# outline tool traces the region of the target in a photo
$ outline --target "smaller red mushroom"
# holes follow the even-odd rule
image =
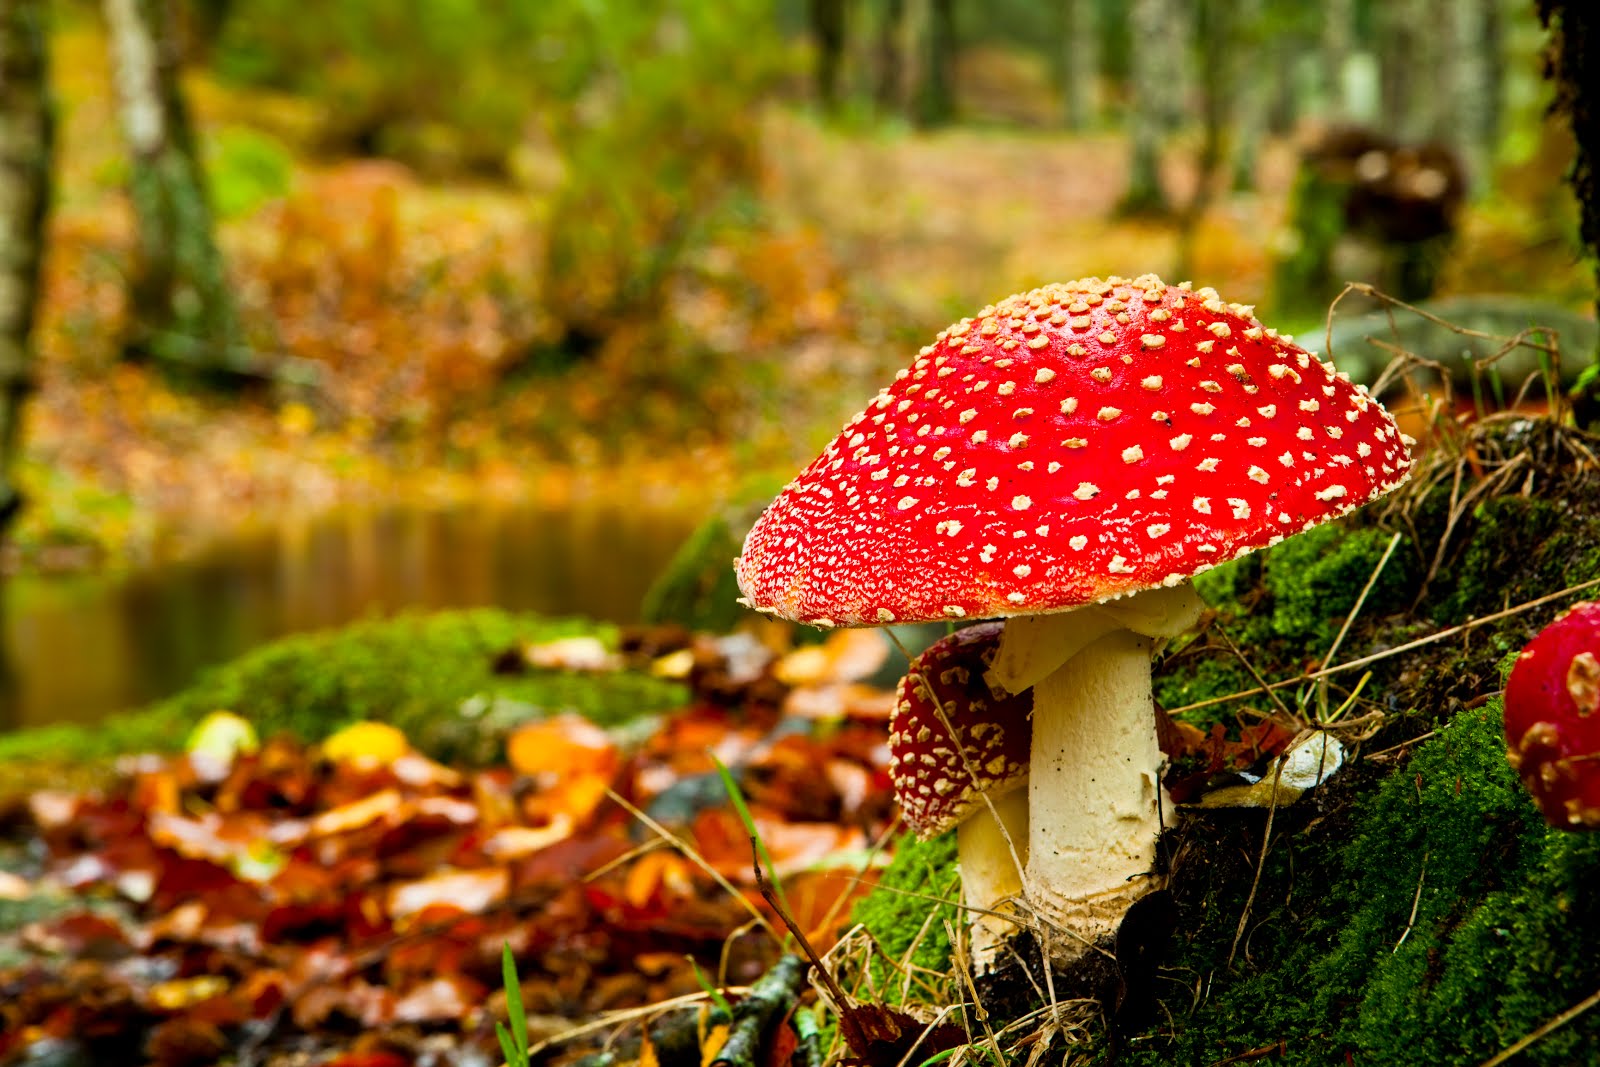
[[[1508,679],[1504,700],[1508,759],[1550,824],[1563,829],[1600,829],[1600,602],[1577,603],[1538,634],[1521,652]]]
[[[992,913],[1022,893],[1022,867],[1028,856],[1028,765],[1031,741],[1032,692],[1014,695],[993,689],[985,677],[998,649],[1003,623],[993,622],[967,627],[938,641],[915,658],[901,682],[890,734],[890,772],[906,824],[924,840],[955,827],[963,897],[971,912],[973,956],[981,971],[1012,932],[1012,923]]]

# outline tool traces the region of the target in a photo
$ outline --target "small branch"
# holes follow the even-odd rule
[[[1169,710],[1169,714],[1176,715],[1258,695],[1369,665],[1457,635],[1482,625],[1503,619],[1600,585],[1600,577],[1564,589],[1511,608],[1475,619],[1421,638],[1342,664],[1302,674],[1255,688],[1197,702]]]
[[[1479,1067],[1498,1067],[1546,1036],[1593,1008],[1600,1003],[1600,990],[1596,992],[1545,1023],[1500,1053],[1483,1062]]]
[[[726,1041],[711,1062],[722,1067],[754,1067],[760,1058],[767,1038],[773,1027],[797,1002],[802,992],[807,963],[794,955],[784,955],[753,985],[734,1010],[732,1023]]]
[[[1341,646],[1353,623],[1358,616],[1368,596],[1401,539],[1401,535],[1398,531],[1393,534],[1385,551],[1372,572],[1320,665],[1320,669],[1326,669]]]
[[[1424,885],[1427,861],[1430,855],[1425,851],[1422,859],[1421,868],[1412,907],[1405,928],[1391,953],[1396,953],[1414,927]]]

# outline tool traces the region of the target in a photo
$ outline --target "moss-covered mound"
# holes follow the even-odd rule
[[[1278,691],[1290,711],[1310,720],[1350,699],[1363,673],[1372,673],[1342,716],[1349,759],[1339,775],[1273,816],[1269,847],[1251,898],[1269,815],[1261,809],[1191,809],[1163,842],[1181,922],[1157,983],[1154,1028],[1128,1037],[1114,1059],[1120,1064],[1218,1063],[1260,1059],[1297,1064],[1481,1064],[1600,989],[1600,836],[1547,829],[1505,762],[1498,694],[1507,657],[1578,596],[1571,594],[1428,643],[1408,643],[1600,577],[1600,473],[1577,461],[1551,423],[1505,420],[1466,443],[1459,482],[1451,464],[1421,471],[1418,486],[1386,509],[1372,509],[1209,573],[1196,583],[1217,612],[1185,646],[1171,650],[1156,672],[1157,699],[1169,709],[1199,703],[1319,668],[1371,579],[1371,586],[1332,660],[1334,665],[1407,647],[1350,672]],[[1539,1036],[1515,1062],[1548,1065],[1600,1062],[1599,1008]],[[880,940],[918,924],[927,904],[909,896],[868,897],[856,914]],[[1204,730],[1219,722],[1231,733],[1278,709],[1259,694],[1181,713]],[[1112,1061],[1104,1042],[1078,1052]],[[1470,492],[1515,463],[1475,499]]]
[[[351,722],[366,719],[389,722],[404,730],[416,745],[440,758],[478,762],[498,756],[498,737],[513,723],[563,711],[574,711],[606,725],[685,704],[683,687],[630,671],[584,674],[553,671],[496,672],[497,657],[520,644],[591,634],[612,645],[617,635],[611,626],[578,619],[551,619],[485,609],[410,616],[361,623],[339,630],[291,637],[260,648],[209,672],[191,687],[150,707],[90,726],[46,727],[0,737],[0,760],[84,761],[144,750],[168,750],[181,746],[190,727],[206,714],[222,707],[252,720],[263,735],[285,732],[313,741]]]

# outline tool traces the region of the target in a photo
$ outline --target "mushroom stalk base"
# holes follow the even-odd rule
[[[1071,958],[1112,934],[1128,906],[1161,883],[1152,872],[1160,827],[1159,770],[1162,758],[1154,729],[1150,666],[1154,640],[1125,629],[1099,637],[1035,686],[1032,755],[1029,790],[1030,834],[1025,886],[1029,904],[1045,922],[1067,932],[1054,951],[1058,958]]]
[[[993,800],[993,814],[988,804],[980,802],[976,811],[957,827],[958,862],[964,902],[970,907],[1011,914],[1023,888],[1022,866],[1028,859],[1028,792],[1024,785]],[[975,972],[987,974],[1001,945],[1015,933],[1017,925],[997,914],[971,911],[970,948]]]

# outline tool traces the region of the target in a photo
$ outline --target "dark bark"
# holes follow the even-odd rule
[[[929,0],[926,32],[925,64],[918,99],[918,120],[924,125],[940,125],[954,118],[956,109],[955,92],[957,73],[958,36],[956,25],[954,0]]]
[[[178,80],[177,43],[169,0],[104,0],[122,125],[130,156],[129,192],[136,221],[136,250],[128,285],[128,308],[124,350],[129,357],[151,359],[174,371],[232,377],[251,362],[216,237],[191,125]]]
[[[818,98],[826,110],[833,111],[838,103],[839,77],[844,49],[846,24],[846,0],[810,0],[809,7],[810,22],[816,49],[815,83]]]
[[[712,1067],[751,1067],[770,1061],[766,1055],[768,1040],[774,1028],[797,1004],[804,989],[808,963],[797,956],[785,955],[780,958],[767,973],[760,978],[734,1009],[732,1022],[727,1039],[712,1062]]]
[[[33,337],[51,185],[53,118],[48,89],[45,0],[0,0],[0,543],[21,505],[21,495],[14,482],[23,407],[33,381]]]
[[[902,35],[904,26],[905,0],[885,0],[882,18],[878,29],[875,103],[880,111],[885,113],[898,110],[901,104],[904,67],[902,56]]]
[[[1577,147],[1569,179],[1580,206],[1580,235],[1589,255],[1600,272],[1600,185],[1595,171],[1600,160],[1600,111],[1593,86],[1600,77],[1600,48],[1595,38],[1600,18],[1591,0],[1539,0],[1538,11],[1551,36],[1546,58],[1546,72],[1556,89],[1555,109],[1569,120]]]

